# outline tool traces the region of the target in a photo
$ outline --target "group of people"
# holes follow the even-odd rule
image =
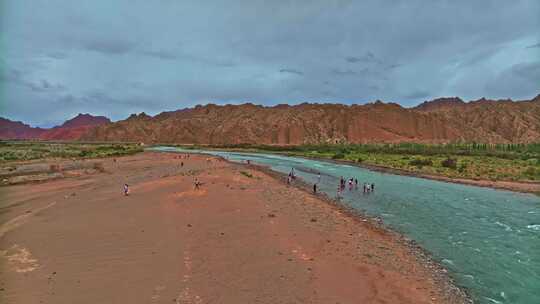
[[[340,183],[337,189],[337,198],[341,197],[341,193],[346,189],[348,184],[349,191],[355,190],[359,189],[358,188],[359,183],[357,178],[352,177],[348,179],[345,179],[342,175],[340,178]],[[373,183],[363,183],[363,193],[368,193],[373,192],[375,188],[375,184]]]
[[[176,159],[189,159],[190,155],[188,154],[182,154],[177,156],[173,157]],[[184,166],[184,162],[182,160],[180,163],[180,167],[183,167]]]
[[[189,159],[190,157],[190,155],[188,154],[180,154],[180,155],[173,157],[176,159]]]

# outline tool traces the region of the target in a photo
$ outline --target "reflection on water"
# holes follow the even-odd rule
[[[362,190],[344,190],[342,203],[372,216],[382,217],[385,224],[413,239],[426,249],[449,270],[457,282],[468,289],[478,303],[540,303],[540,198],[533,195],[442,182],[406,176],[401,176],[371,171],[353,166],[276,155],[206,151],[205,153],[226,157],[232,161],[249,160],[253,163],[270,166],[272,170],[287,173],[294,167],[297,175],[309,183],[316,183],[319,171],[322,177],[318,188],[331,196],[335,196],[340,176],[358,178],[360,186],[365,182],[376,184],[375,193],[364,194]],[[177,148],[160,147],[159,150],[185,151]]]

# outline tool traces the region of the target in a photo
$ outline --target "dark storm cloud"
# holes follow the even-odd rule
[[[67,58],[67,54],[66,54],[62,52],[52,52],[46,55],[51,58],[60,60],[65,59]]]
[[[174,60],[178,59],[178,56],[172,52],[170,52],[163,50],[159,50],[161,51],[142,51],[141,54],[160,59],[165,60]]]
[[[109,54],[115,55],[116,54],[124,54],[131,51],[135,48],[136,44],[132,42],[128,41],[117,40],[111,39],[105,39],[101,40],[97,40],[86,42],[83,46],[85,49],[101,53],[108,55]]]
[[[358,57],[350,56],[345,58],[346,61],[350,63],[355,63],[359,62],[366,63],[382,63],[382,60],[376,57],[372,52],[368,51],[363,55]]]
[[[385,70],[389,70],[396,69],[404,65],[402,64],[391,64],[387,66],[386,65]]]
[[[31,90],[35,92],[56,91],[62,91],[66,89],[62,84],[53,84],[46,80],[42,79],[38,82],[34,83],[30,82],[26,83],[26,84]]]
[[[497,77],[487,84],[487,89],[501,95],[507,95],[516,90],[516,88],[523,91],[532,91],[536,90],[540,92],[540,60],[535,62],[521,63],[514,65],[498,74]]]
[[[343,70],[335,68],[330,71],[335,75],[342,76],[348,76],[355,75],[358,73],[349,69],[347,69]]]
[[[278,72],[282,73],[286,73],[293,74],[300,76],[303,76],[304,74],[303,72],[293,69],[289,69],[285,68],[287,69],[282,69]]]
[[[0,73],[0,82],[5,83],[9,83],[7,82],[14,83],[21,83],[23,80],[22,72],[20,70],[14,69],[10,69],[8,70]]]
[[[45,117],[59,122],[79,112],[89,112],[118,119],[127,117],[130,113],[144,111],[150,114],[192,106],[199,103],[239,103],[247,101],[263,104],[296,103],[309,101],[326,102],[362,103],[378,99],[397,101],[407,106],[439,96],[459,96],[466,100],[483,97],[523,99],[538,95],[538,38],[540,2],[533,0],[502,1],[488,0],[429,1],[425,0],[365,1],[335,0],[293,1],[158,1],[96,0],[84,3],[65,0],[37,1],[4,1],[0,15],[0,43],[5,46],[0,61],[0,91],[7,104],[2,106],[3,115],[37,124]]]
[[[408,100],[418,100],[426,98],[430,96],[431,95],[430,92],[423,90],[417,90],[405,95],[404,98]]]
[[[0,73],[0,83],[10,84],[28,89],[34,92],[57,91],[61,91],[65,89],[63,85],[58,83],[54,84],[44,79],[40,79],[39,81],[30,81],[26,79],[23,72],[15,69],[11,69],[4,73]]]

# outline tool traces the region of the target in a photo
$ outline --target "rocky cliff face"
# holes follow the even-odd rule
[[[294,106],[282,105],[266,107],[251,104],[218,106],[213,104],[172,112],[165,112],[153,117],[143,114],[133,115],[126,120],[104,125],[91,129],[80,138],[87,140],[111,141],[115,140],[168,143],[231,144],[246,143],[292,145],[311,143],[359,143],[382,142],[410,142],[443,143],[456,141],[502,143],[516,142],[523,143],[540,141],[540,97],[531,100],[515,102],[507,100],[495,101],[482,99],[466,103],[458,98],[446,98],[423,103],[417,107],[409,109],[401,107],[397,104],[377,102],[365,105],[313,104],[302,104]]]
[[[505,143],[512,142],[521,143],[540,142],[540,94],[537,97],[529,101],[524,101],[516,102],[509,100],[493,100],[481,99],[456,106],[449,107],[443,105],[439,107],[417,107],[418,111],[435,115],[448,122],[448,124],[460,127],[459,131],[463,138],[469,141],[485,142],[492,143]]]

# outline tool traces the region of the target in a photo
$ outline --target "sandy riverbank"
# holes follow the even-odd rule
[[[29,185],[4,186],[0,188],[0,298],[5,303],[294,303],[461,303],[465,301],[462,294],[441,280],[439,275],[393,234],[347,214],[324,200],[295,187],[288,187],[265,172],[215,159],[209,162],[205,156],[192,155],[188,160],[177,159],[177,154],[146,152],[138,155],[103,161],[105,173],[78,176]],[[124,181],[131,185],[131,195],[125,198],[121,193]],[[204,183],[200,190],[192,189],[195,176]]]

